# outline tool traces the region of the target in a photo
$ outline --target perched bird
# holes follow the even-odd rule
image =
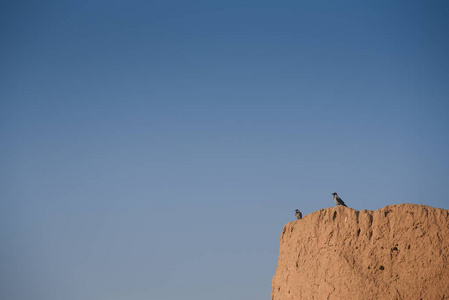
[[[337,206],[340,205],[347,207],[346,206],[346,205],[343,200],[339,197],[337,193],[333,193],[333,195],[332,193],[334,201]]]
[[[297,219],[302,219],[302,214],[297,208],[295,211],[296,213],[295,214]]]

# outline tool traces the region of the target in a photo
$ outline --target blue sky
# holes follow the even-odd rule
[[[294,219],[294,209],[299,208],[305,215],[333,205],[331,193],[338,192],[350,208],[375,210],[390,204],[415,203],[449,209],[446,190],[449,182],[449,38],[448,3],[439,1],[250,1],[4,1],[0,10],[0,239],[0,298],[14,300],[109,299],[268,299],[278,256],[278,239],[284,224]]]

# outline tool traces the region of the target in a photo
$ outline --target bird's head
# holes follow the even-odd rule
[[[299,210],[297,209],[295,209],[295,212],[299,212]]]
[[[335,192],[331,194],[335,196],[336,195],[339,195]]]

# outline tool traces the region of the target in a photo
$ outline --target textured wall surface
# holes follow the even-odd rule
[[[302,220],[286,223],[280,238],[280,248],[278,264],[272,283],[271,300],[305,299],[449,299],[449,211],[422,205],[402,204],[387,206],[376,211],[358,211],[345,207],[332,207],[320,210],[306,216]]]

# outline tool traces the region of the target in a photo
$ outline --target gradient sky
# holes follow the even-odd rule
[[[337,192],[350,208],[375,210],[391,204],[416,203],[448,209],[449,163],[449,5],[447,1],[80,1],[1,1],[0,24],[0,298],[11,300],[98,300],[183,299],[188,300],[269,299],[278,256],[278,240],[284,225],[294,219],[294,209],[299,208],[305,215],[333,205],[331,193]]]

